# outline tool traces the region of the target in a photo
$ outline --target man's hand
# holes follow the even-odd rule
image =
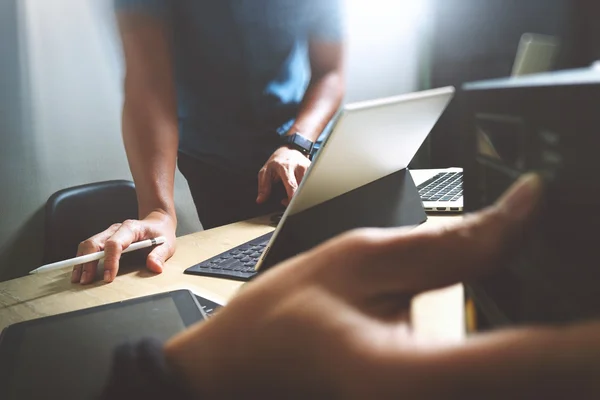
[[[370,229],[351,232],[333,239],[270,270],[242,290],[239,296],[213,317],[169,341],[165,348],[168,362],[201,398],[232,397],[365,398],[464,398],[474,394],[468,384],[486,378],[499,384],[494,389],[519,391],[519,385],[534,385],[548,377],[530,370],[539,355],[553,353],[543,350],[544,340],[522,341],[512,352],[510,341],[488,343],[475,340],[473,346],[459,346],[466,354],[448,356],[454,345],[429,345],[411,333],[409,305],[415,294],[482,276],[499,266],[521,242],[540,196],[541,182],[537,176],[529,176],[493,207],[468,217],[450,227],[413,230],[405,229]],[[506,355],[514,353],[527,359],[528,350],[530,364],[514,362]],[[237,380],[235,385],[229,384],[232,376]]]
[[[286,147],[281,147],[273,153],[259,172],[258,179],[258,196],[256,200],[257,204],[262,204],[268,199],[271,194],[272,184],[279,181],[283,183],[288,197],[282,201],[283,206],[287,206],[291,200],[311,163],[309,159],[300,152]]]
[[[119,224],[115,224],[103,232],[88,239],[79,245],[77,256],[80,256],[104,250],[106,254],[104,261],[104,281],[108,283],[114,281],[119,269],[119,262],[122,252],[132,243],[161,236],[166,237],[166,242],[153,249],[147,257],[146,265],[149,270],[156,273],[161,273],[165,262],[172,256],[175,250],[175,242],[176,222],[174,218],[163,212],[155,211],[142,220],[129,220]],[[94,282],[99,261],[74,266],[71,279],[73,283],[88,284]]]

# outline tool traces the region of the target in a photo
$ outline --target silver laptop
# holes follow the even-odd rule
[[[452,86],[438,89],[346,105],[337,119],[334,128],[312,163],[305,177],[285,212],[258,263],[256,269],[260,270],[261,263],[268,255],[268,250],[276,240],[287,218],[322,203],[406,168],[409,164],[452,99],[456,90]]]
[[[446,169],[434,169],[412,170],[411,174],[418,188],[426,212],[458,213],[463,211],[462,178],[463,172],[461,168],[450,168]],[[559,42],[557,38],[551,36],[528,33],[524,33],[521,38],[512,71],[512,76],[516,78],[530,74],[548,71],[552,68],[559,49]]]
[[[249,280],[262,267],[267,268],[279,256],[270,254],[270,250],[286,245],[285,239],[278,243],[281,233],[288,222],[292,224],[295,215],[407,168],[418,150],[452,99],[455,91],[453,87],[447,87],[388,98],[345,105],[336,119],[335,125],[315,157],[291,202],[281,218],[275,231],[223,253],[187,269],[185,273],[242,280]]]
[[[412,170],[410,171],[418,190],[426,212],[438,212],[459,213],[463,211],[463,202],[462,179],[463,172],[462,168],[448,168],[446,169],[434,169]]]
[[[560,43],[559,39],[553,36],[530,33],[525,33],[521,37],[511,76],[518,77],[536,73],[547,72],[553,68],[560,47]]]

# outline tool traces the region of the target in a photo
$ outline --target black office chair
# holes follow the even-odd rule
[[[53,194],[46,203],[44,256],[43,263],[46,264],[74,257],[80,242],[106,229],[114,223],[122,222],[127,219],[138,219],[138,208],[135,187],[133,182],[125,180],[115,180],[82,185],[61,190]]]

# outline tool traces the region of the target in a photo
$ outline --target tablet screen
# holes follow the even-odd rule
[[[186,321],[172,296],[152,296],[143,301],[130,303],[124,302],[109,308],[103,307],[86,312],[67,314],[53,318],[46,318],[43,323],[24,324],[10,340],[14,343],[2,343],[13,348],[8,374],[10,378],[1,391],[8,389],[9,398],[93,398],[99,395],[109,375],[114,347],[126,341],[134,341],[144,337],[151,336],[163,341],[186,328]],[[4,359],[2,365],[8,360]]]

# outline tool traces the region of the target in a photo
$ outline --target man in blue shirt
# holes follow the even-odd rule
[[[274,211],[290,201],[310,164],[308,155],[340,105],[344,90],[342,64],[343,38],[341,0],[115,0],[126,64],[125,99],[123,114],[123,138],[138,197],[140,219],[118,224],[80,244],[79,255],[106,250],[104,281],[110,282],[116,277],[121,251],[136,241],[164,235],[168,241],[151,252],[147,260],[147,267],[154,272],[161,272],[165,261],[174,253],[176,221],[173,186],[176,163],[187,180],[201,221],[206,229]],[[74,267],[72,282],[92,283],[96,272],[97,262]]]

